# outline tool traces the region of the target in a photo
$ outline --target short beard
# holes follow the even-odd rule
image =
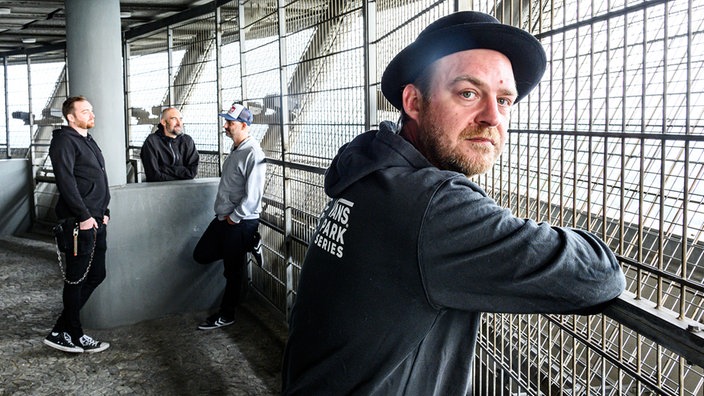
[[[440,169],[453,171],[461,173],[469,177],[485,173],[491,169],[501,153],[495,151],[498,149],[490,150],[485,150],[485,154],[491,154],[491,159],[487,160],[485,156],[468,156],[462,153],[453,143],[460,143],[446,141],[438,124],[432,117],[428,118],[424,117],[419,127],[419,142],[422,146],[424,154],[429,161]],[[488,135],[484,130],[470,127],[464,130],[458,139],[474,136]]]
[[[82,129],[88,130],[94,127],[94,121],[76,121],[76,126]]]

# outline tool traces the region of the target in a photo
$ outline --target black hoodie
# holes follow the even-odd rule
[[[325,175],[325,192],[332,198],[322,214],[302,265],[296,298],[289,321],[289,335],[283,363],[283,394],[318,395],[466,395],[471,393],[471,371],[481,312],[528,313],[565,313],[589,310],[617,297],[624,290],[625,278],[614,255],[600,239],[585,231],[553,226],[513,216],[510,211],[497,205],[482,189],[462,174],[435,168],[407,141],[395,133],[393,123],[381,123],[380,130],[364,133],[340,149]]]
[[[197,174],[199,159],[199,154],[193,140],[189,135],[183,134],[179,135],[174,138],[165,135],[162,124],[158,124],[157,131],[146,138],[140,152],[140,156],[144,169],[147,182],[193,179]]]
[[[85,137],[69,126],[63,126],[59,129],[54,130],[49,150],[49,154],[54,172],[59,195],[55,210],[58,218],[63,219],[75,218],[79,221],[84,221],[93,216],[101,222],[104,215],[109,215],[108,207],[110,199],[109,189],[104,160],[101,150],[90,134]]]

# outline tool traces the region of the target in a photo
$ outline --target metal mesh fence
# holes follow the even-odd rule
[[[153,129],[164,106],[177,106],[184,115],[186,133],[192,135],[201,154],[199,177],[217,177],[230,144],[222,139],[217,113],[235,101],[246,104],[256,116],[251,130],[268,157],[263,218],[264,266],[251,266],[253,286],[283,314],[291,307],[309,237],[327,200],[323,187],[323,173],[340,146],[383,120],[396,120],[399,114],[380,94],[379,80],[386,64],[430,22],[455,10],[457,6],[486,12],[537,35],[548,53],[548,68],[540,86],[513,111],[509,141],[503,156],[491,172],[474,179],[499,203],[519,216],[592,230],[606,240],[618,255],[626,272],[635,311],[669,323],[672,328],[689,324],[693,343],[702,343],[695,326],[703,327],[704,265],[702,259],[704,153],[703,146],[704,4],[687,0],[499,1],[290,1],[271,7],[259,0],[230,2],[210,13],[161,28],[126,42],[127,101],[129,157],[137,160],[142,142]],[[704,390],[704,369],[670,347],[664,330],[655,338],[644,335],[649,323],[630,328],[611,316],[572,316],[485,314],[475,364],[475,395],[701,395]],[[66,97],[62,63],[52,84],[30,83],[25,71],[11,68],[11,83],[33,87],[32,107],[53,108]],[[35,159],[41,159],[42,127],[36,126]],[[138,43],[139,53],[130,53],[131,43]]]
[[[568,1],[564,2],[514,2],[514,7],[502,7],[500,14],[532,31],[545,46],[549,60],[547,73],[538,89],[514,113],[508,150],[492,173],[477,179],[503,205],[512,208],[517,215],[592,230],[608,242],[621,259],[628,279],[628,291],[638,299],[648,301],[661,315],[701,323],[704,268],[701,259],[701,189],[698,180],[703,159],[700,146],[702,105],[695,100],[704,87],[696,78],[702,68],[700,39],[702,6],[683,1],[665,2]],[[575,317],[486,315],[482,337],[483,391],[503,389],[516,394],[696,394],[703,390],[702,369],[660,345],[606,317]],[[508,373],[528,363],[534,370],[516,375],[500,375],[493,381],[488,373],[509,366]],[[490,2],[475,2],[479,10],[491,12],[497,4]]]

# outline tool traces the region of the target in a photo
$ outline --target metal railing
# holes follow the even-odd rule
[[[155,110],[167,104],[181,106],[188,134],[193,135],[202,157],[201,177],[218,175],[220,163],[227,152],[216,113],[239,100],[255,111],[253,132],[267,154],[268,168],[261,231],[265,248],[263,267],[252,266],[252,286],[284,316],[292,304],[309,237],[327,200],[322,187],[324,170],[341,145],[385,119],[394,120],[399,116],[379,93],[379,78],[386,63],[430,22],[462,7],[491,13],[536,35],[548,51],[548,69],[540,86],[514,110],[506,151],[493,171],[474,179],[499,203],[523,217],[587,229],[600,235],[616,252],[627,275],[627,292],[602,315],[578,316],[484,314],[475,367],[475,395],[701,395],[704,390],[703,345],[702,341],[704,269],[702,231],[704,227],[704,117],[703,86],[704,54],[704,4],[685,0],[503,1],[341,1],[303,2],[278,0],[277,5],[253,0],[211,4],[125,34],[129,158],[137,159],[139,147],[154,124]]]

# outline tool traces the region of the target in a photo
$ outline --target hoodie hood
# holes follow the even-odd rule
[[[358,136],[348,143],[342,146],[333,160],[325,175],[325,193],[331,197],[336,197],[352,184],[374,172],[393,167],[412,167],[418,169],[434,166],[420,154],[414,146],[396,133],[397,127],[395,123],[388,121],[383,121],[379,126],[379,130],[369,131]]]
[[[52,137],[56,137],[63,134],[74,134],[77,136],[82,137],[78,131],[77,131],[71,127],[66,125],[61,125],[58,129],[54,129],[52,132]]]

